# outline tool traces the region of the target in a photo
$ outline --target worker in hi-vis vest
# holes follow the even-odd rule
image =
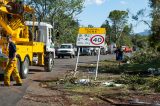
[[[17,67],[16,51],[16,45],[13,43],[12,38],[10,35],[8,38],[7,36],[7,41],[9,44],[9,48],[8,46],[9,50],[9,54],[8,58],[9,56],[9,61],[5,70],[4,75],[4,85],[6,86],[10,86],[10,77],[12,74],[15,80],[16,80],[16,84],[13,85],[18,86],[22,86],[22,81],[19,74]]]

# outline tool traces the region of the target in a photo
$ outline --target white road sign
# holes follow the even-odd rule
[[[103,28],[80,28],[79,33],[77,39],[76,45],[79,46],[104,46],[105,44],[105,29]]]
[[[98,71],[98,67],[100,55],[100,46],[104,46],[105,44],[105,38],[106,32],[105,28],[81,28],[80,27],[79,32],[77,39],[76,45],[79,46],[83,47],[84,46],[94,47],[93,46],[97,47],[95,46],[99,47],[98,54],[97,62],[96,71],[95,80],[97,79]],[[77,72],[78,62],[79,64],[78,60],[79,62],[80,47],[78,49],[78,53],[76,65],[75,69],[74,78]]]

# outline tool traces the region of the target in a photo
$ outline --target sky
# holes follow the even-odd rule
[[[148,0],[85,0],[84,8],[83,9],[82,13],[80,13],[77,17],[81,26],[85,26],[92,25],[96,27],[100,27],[108,17],[110,12],[114,10],[128,10],[129,8],[130,14],[129,14],[131,17],[131,14],[136,14],[138,10],[142,9],[146,9],[145,13],[147,17],[147,15],[149,15],[150,10]],[[138,25],[137,26],[137,22],[133,21],[130,17],[129,19],[129,23],[132,23],[134,25],[133,29],[134,33],[137,33],[142,32],[147,29],[149,29],[150,28],[146,25],[142,23],[138,23]],[[149,18],[142,17],[144,20],[148,21],[152,20]]]

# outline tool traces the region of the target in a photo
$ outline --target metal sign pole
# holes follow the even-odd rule
[[[99,46],[98,54],[97,63],[96,70],[95,81],[97,79],[98,73],[98,68],[100,56],[100,48]]]
[[[79,60],[80,48],[79,46],[78,50],[78,54],[77,57],[76,66],[74,72],[74,78],[76,76],[78,64]]]

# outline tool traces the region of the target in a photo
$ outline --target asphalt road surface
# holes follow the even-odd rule
[[[42,67],[32,66],[30,67],[30,71],[28,76],[26,80],[25,78],[23,81],[23,86],[17,87],[19,86],[15,86],[5,87],[3,85],[3,78],[0,83],[1,84],[0,89],[0,106],[16,106],[17,102],[22,98],[25,93],[26,89],[35,81],[39,80],[40,79],[45,79],[57,76],[59,74],[64,72],[68,70],[74,70],[76,62],[76,58],[69,59],[71,58],[68,57],[63,58],[65,59],[55,59],[55,64],[54,71],[50,72],[45,72],[44,68]],[[93,64],[96,63],[97,59],[97,56],[80,56],[79,61],[80,64],[84,64],[89,63]],[[100,60],[104,60],[114,58],[114,56],[112,55],[102,55],[101,57],[100,55]],[[12,85],[16,82],[12,81],[11,84]]]

